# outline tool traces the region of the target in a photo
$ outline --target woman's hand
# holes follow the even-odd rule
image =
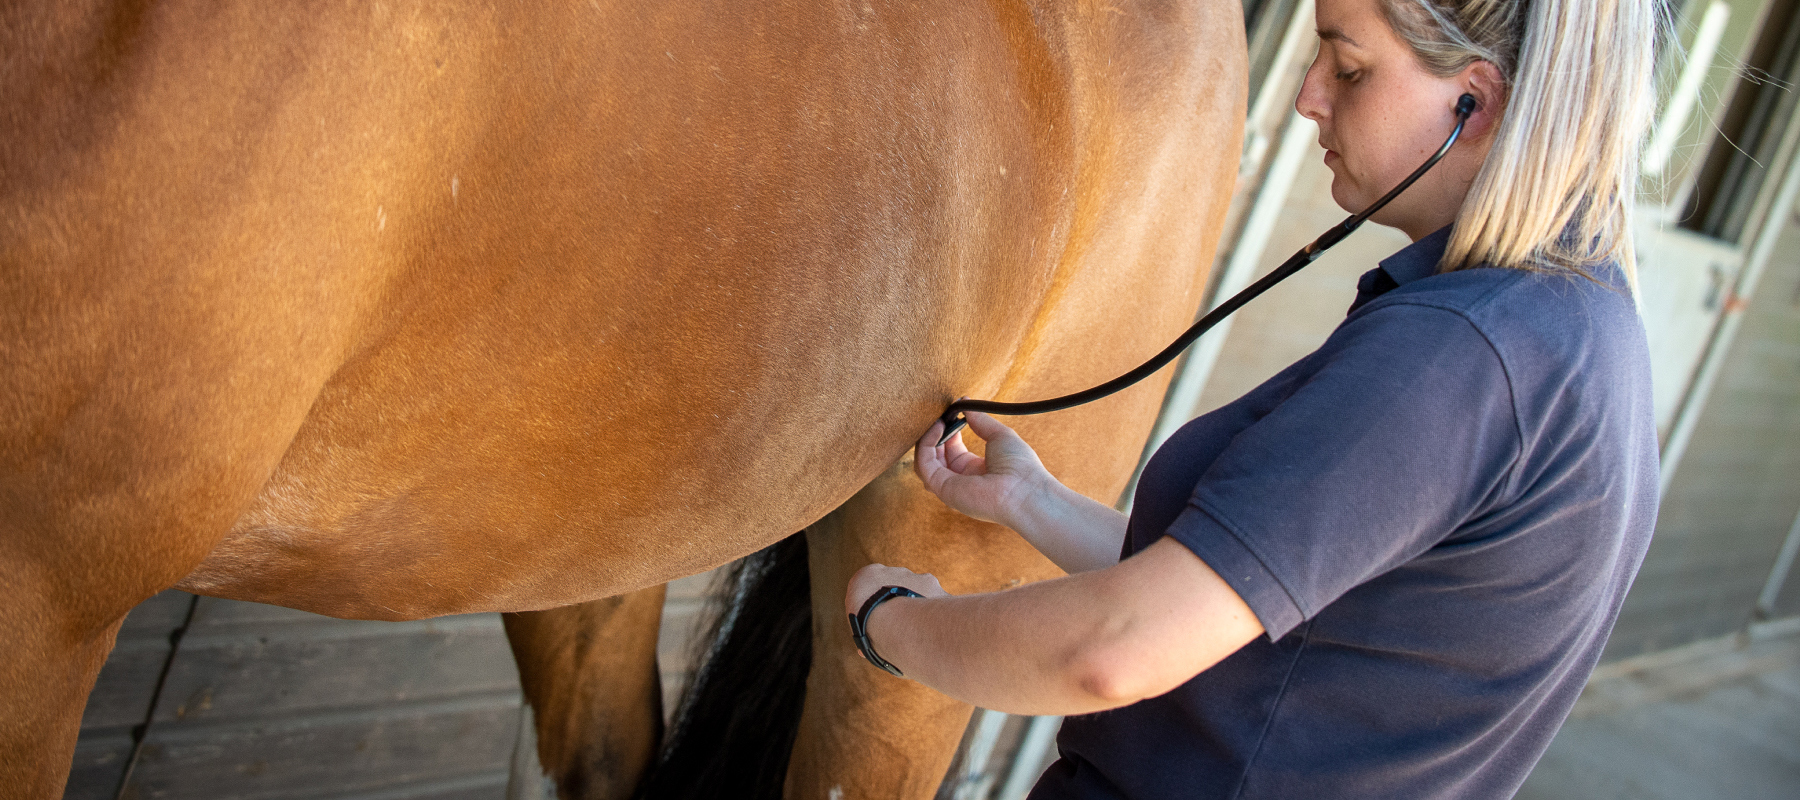
[[[953,509],[972,517],[1009,526],[1016,530],[1021,508],[1056,485],[1034,451],[1011,429],[988,415],[977,412],[967,412],[968,428],[987,442],[986,457],[975,455],[966,448],[959,433],[939,447],[936,443],[943,429],[943,423],[935,423],[918,443],[916,449],[916,471],[928,489]]]
[[[877,564],[868,564],[853,575],[848,585],[844,600],[847,613],[852,616],[860,612],[861,606],[871,595],[884,586],[903,586],[927,598],[944,597],[948,595],[934,575],[916,573],[908,569]]]

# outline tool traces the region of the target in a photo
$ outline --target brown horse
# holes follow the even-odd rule
[[[0,796],[46,798],[59,792],[86,695],[127,610],[166,587],[347,617],[400,620],[471,611],[537,611],[508,619],[547,767],[568,796],[628,791],[655,750],[654,614],[665,581],[722,564],[809,526],[817,596],[836,597],[850,570],[871,559],[936,571],[952,591],[990,589],[1055,573],[1012,534],[950,516],[914,483],[900,457],[952,396],[1036,397],[1110,378],[1178,332],[1197,306],[1235,167],[1244,91],[1241,17],[1236,0],[1130,4],[1081,1],[650,3],[126,3],[11,2],[0,10],[0,634]],[[856,663],[840,619],[817,619],[814,666],[788,787],[794,796],[921,796],[940,778],[969,709]],[[1021,426],[1069,484],[1110,500],[1128,473],[1159,399],[1147,385],[1092,407]]]

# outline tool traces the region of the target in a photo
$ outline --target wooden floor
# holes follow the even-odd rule
[[[501,800],[517,735],[520,700],[517,675],[498,615],[481,614],[402,623],[344,621],[271,606],[206,598],[170,591],[148,600],[130,614],[88,704],[65,799],[81,800]],[[671,715],[700,654],[714,572],[670,583],[658,645],[667,714]],[[938,795],[942,800],[998,797],[1030,719],[1000,716],[971,727]],[[132,777],[121,787],[136,728],[155,704]],[[170,634],[186,622],[186,632],[170,661]],[[169,674],[159,695],[155,687],[166,662]],[[1028,780],[1045,765],[1033,758]]]
[[[504,792],[520,709],[517,676],[497,615],[473,615],[403,623],[342,621],[280,608],[166,592],[141,605],[129,618],[90,700],[65,798],[308,800],[498,800]],[[1520,795],[1521,800],[1675,800],[1679,798],[1800,799],[1800,634],[1750,641],[1719,641],[1602,668]],[[711,574],[672,583],[665,609],[658,656],[671,709],[692,668]],[[939,796],[950,798],[959,782],[976,797],[993,791],[1026,720],[1009,719],[1000,730],[988,776],[968,774],[960,756]],[[172,663],[130,783],[119,790],[133,728],[144,720],[169,651],[169,635],[193,614]]]
[[[65,798],[126,798],[297,800],[335,798],[370,800],[495,800],[503,794],[521,703],[517,675],[498,615],[481,614],[402,623],[344,621],[271,606],[206,598],[170,591],[148,600],[130,615],[90,698]],[[692,635],[700,619],[711,574],[672,583],[659,647],[666,697],[675,699],[691,668]],[[132,731],[149,713],[165,661],[169,669],[130,781],[121,791],[120,781],[132,748]],[[169,635],[193,615],[172,662]]]

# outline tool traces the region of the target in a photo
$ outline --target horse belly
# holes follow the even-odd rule
[[[986,11],[950,4],[905,18],[834,7],[823,17],[776,7],[751,20],[730,3],[626,20],[536,18],[485,43],[484,53],[506,69],[484,73],[482,117],[479,139],[446,139],[373,203],[398,253],[361,339],[325,385],[269,482],[183,588],[344,616],[402,618],[468,611],[545,608],[624,592],[709,568],[764,546],[820,518],[901,456],[956,388],[996,391],[1054,280],[1070,228],[1070,108],[1055,96],[1053,52],[1021,52],[1003,36],[921,37],[929,26],[998,26]]]

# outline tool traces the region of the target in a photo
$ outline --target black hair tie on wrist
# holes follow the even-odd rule
[[[869,614],[880,604],[895,597],[922,597],[918,593],[905,587],[891,585],[882,587],[870,596],[861,607],[858,613],[849,615],[849,619],[853,640],[860,653],[873,665],[884,670],[897,677],[903,677],[902,671],[876,653],[868,634],[866,625]]]

